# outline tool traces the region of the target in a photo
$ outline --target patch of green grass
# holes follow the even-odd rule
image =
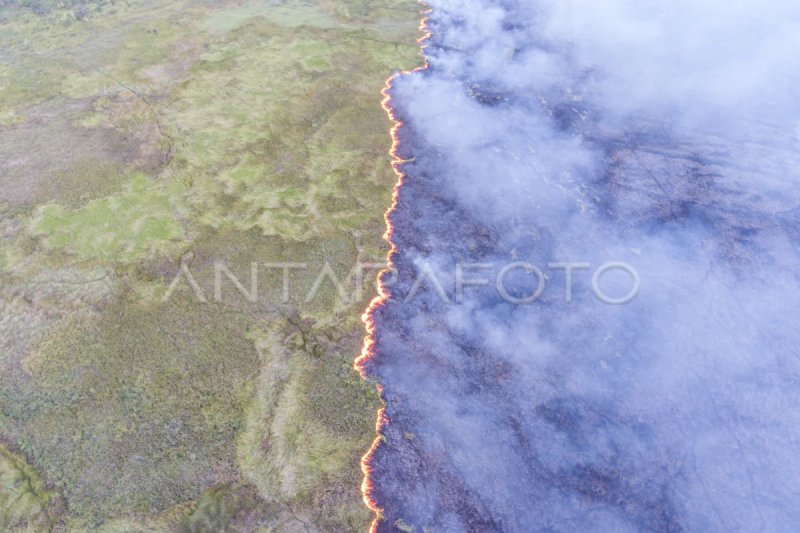
[[[343,30],[311,30],[306,28],[290,32],[264,21],[251,21],[218,45],[196,65],[192,80],[176,93],[176,101],[165,111],[175,119],[175,127],[187,134],[176,155],[182,166],[178,180],[185,187],[181,200],[199,222],[213,227],[258,228],[265,234],[303,241],[333,228],[352,230],[372,221],[371,231],[382,233],[382,210],[390,201],[388,194],[395,180],[387,153],[386,134],[391,124],[380,106],[380,93],[391,64],[409,66],[418,62],[416,47],[362,39],[357,33]],[[213,93],[225,98],[207,98]]]
[[[14,110],[7,110],[3,111],[0,111],[0,127],[10,127],[24,122],[26,118],[17,114]]]
[[[124,261],[137,259],[174,248],[183,235],[183,229],[176,219],[167,193],[163,187],[153,183],[142,174],[130,179],[120,194],[92,201],[75,211],[56,204],[49,204],[39,208],[31,224],[31,233],[43,237],[44,244],[50,249],[67,251],[82,260],[97,258]]]
[[[215,32],[224,33],[237,29],[245,22],[255,17],[264,17],[282,26],[290,28],[302,26],[309,26],[323,28],[342,26],[342,24],[336,21],[332,13],[315,5],[307,5],[293,2],[287,5],[275,5],[265,2],[250,2],[237,7],[213,12],[204,22],[203,26]]]
[[[356,324],[329,326],[306,319],[289,317],[282,328],[275,321],[251,332],[263,364],[255,400],[248,408],[245,429],[239,440],[239,456],[244,472],[265,498],[274,501],[288,501],[306,508],[318,526],[331,531],[364,531],[368,526],[372,516],[360,500],[360,470],[355,467],[373,438],[374,418],[379,403],[376,392],[360,379],[352,368],[352,352],[362,341]],[[351,334],[340,337],[344,330]]]
[[[123,174],[118,164],[91,158],[87,158],[77,161],[73,167],[66,171],[57,173],[47,179],[37,183],[35,197],[40,202],[57,202],[66,207],[76,209],[82,206],[88,201],[105,197],[119,191],[122,185]]]
[[[40,476],[25,460],[22,456],[12,452],[4,445],[0,443],[0,530],[10,533],[44,533],[52,530],[59,513],[63,511],[63,504],[59,496],[55,491],[48,489]]]
[[[193,504],[190,512],[176,523],[174,527],[170,528],[172,533],[231,533],[252,530],[253,524],[264,524],[274,520],[276,513],[276,508],[264,503],[249,485],[232,487],[226,486],[215,487],[204,490],[198,500]]]
[[[108,518],[131,513],[144,516],[197,497],[201,487],[229,483],[239,478],[232,444],[243,423],[243,413],[251,394],[250,380],[259,367],[256,351],[245,337],[248,320],[243,315],[216,308],[188,305],[177,296],[174,305],[156,305],[139,308],[118,300],[98,316],[84,312],[75,315],[41,346],[41,350],[25,362],[30,377],[15,385],[16,395],[3,394],[1,401],[8,406],[4,424],[21,431],[21,441],[45,475],[56,482],[70,503],[70,511],[88,527],[97,526]]]
[[[59,94],[64,73],[64,68],[57,60],[35,56],[27,56],[23,67],[5,67],[0,73],[0,83],[3,89],[0,93],[0,111],[6,114],[12,113],[23,105],[28,106],[42,102]]]
[[[373,438],[378,394],[351,369],[364,337],[359,316],[372,290],[359,302],[341,303],[334,287],[326,281],[313,304],[302,302],[327,260],[349,294],[354,288],[348,273],[357,257],[372,261],[385,257],[384,216],[396,178],[388,156],[390,122],[380,106],[380,90],[393,71],[418,66],[418,3],[404,0],[289,2],[276,7],[260,1],[235,6],[197,1],[117,0],[112,9],[90,10],[88,21],[62,25],[65,9],[40,18],[16,9],[0,36],[0,114],[47,119],[2,131],[5,144],[23,145],[46,128],[60,139],[90,132],[126,139],[124,155],[73,158],[61,166],[43,162],[46,177],[15,205],[14,226],[24,228],[3,241],[5,261],[15,269],[4,278],[15,291],[38,293],[21,314],[14,317],[14,332],[23,332],[26,320],[42,328],[36,336],[15,335],[11,345],[22,361],[0,377],[0,428],[70,503],[58,527],[73,533],[191,533],[233,531],[285,532],[301,527],[327,533],[365,531],[372,517],[361,501],[359,460]],[[213,302],[213,260],[223,258],[247,286],[250,262],[306,262],[310,268],[292,273],[292,305],[304,308],[302,316],[281,304],[282,272],[262,270],[260,303],[248,304],[226,280],[223,303]],[[72,273],[101,267],[115,279],[111,294],[87,300],[51,288],[53,270]],[[166,305],[159,301],[178,268],[177,256],[193,251],[192,270],[210,302],[199,305],[185,283]],[[38,151],[75,154],[74,149]],[[46,106],[30,107],[56,95]]]
[[[103,70],[111,79],[138,82],[146,81],[142,78],[142,72],[145,68],[166,63],[171,60],[170,54],[176,42],[182,35],[180,29],[181,19],[176,17],[164,17],[134,23],[127,26],[116,47],[110,49],[101,56],[101,61],[104,65]]]

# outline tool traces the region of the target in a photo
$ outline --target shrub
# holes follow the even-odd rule
[[[85,6],[81,5],[76,5],[72,11],[74,16],[76,20],[83,21],[88,20],[88,11]]]
[[[35,14],[39,16],[45,16],[51,12],[51,7],[40,0],[34,0],[32,1],[28,0],[30,4],[30,7]]]

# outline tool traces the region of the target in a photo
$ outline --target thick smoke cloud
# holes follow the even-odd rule
[[[795,90],[799,68],[800,6],[791,2],[650,1],[642,2],[435,0],[431,16],[430,69],[395,79],[392,105],[402,120],[400,153],[406,177],[391,218],[400,282],[390,288],[392,299],[376,312],[376,353],[367,369],[384,388],[388,423],[373,464],[374,497],[385,512],[379,531],[409,527],[418,532],[795,532],[800,524],[800,294],[797,271],[800,257],[800,101]],[[515,305],[500,298],[493,285],[500,268],[517,260],[532,263],[547,275],[545,292],[531,305]],[[610,261],[626,262],[638,271],[642,290],[628,305],[610,305],[597,300],[591,288],[592,272]],[[467,270],[463,279],[488,279],[489,286],[464,286],[463,304],[455,303],[455,263],[495,264],[494,270]],[[436,272],[450,302],[442,302],[430,282],[410,302],[402,303],[426,263]],[[536,277],[517,269],[504,280],[509,292],[521,298],[536,289]],[[616,298],[631,289],[630,276],[617,270],[602,277],[601,290]],[[565,272],[547,264],[588,262],[592,268],[573,272],[572,302],[567,304]]]

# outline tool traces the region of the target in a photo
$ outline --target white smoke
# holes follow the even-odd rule
[[[379,503],[386,508],[386,532],[400,519],[418,531],[586,532],[680,531],[795,532],[800,520],[800,285],[797,270],[800,248],[800,159],[797,140],[800,5],[789,2],[650,1],[640,2],[432,0],[430,70],[398,78],[392,101],[410,133],[404,147],[413,157],[394,218],[398,267],[417,271],[421,255],[440,272],[456,262],[497,263],[528,261],[544,269],[548,262],[588,262],[592,270],[574,272],[573,304],[564,303],[564,271],[551,271],[543,299],[529,306],[513,306],[492,294],[492,272],[470,273],[491,279],[489,288],[470,288],[464,305],[440,305],[432,291],[408,304],[388,305],[379,320],[375,375],[386,386],[389,423],[386,445],[376,459]],[[642,291],[632,303],[618,307],[600,302],[591,293],[591,272],[608,261],[625,261],[639,272]],[[630,280],[609,275],[603,290],[626,294]],[[452,282],[441,278],[452,297]]]

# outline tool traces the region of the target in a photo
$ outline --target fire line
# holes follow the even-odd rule
[[[396,77],[427,69],[429,65],[424,54],[425,45],[421,45],[420,55],[424,58],[423,65],[411,70],[396,72],[389,78],[381,92],[384,98],[380,104],[393,123],[390,133],[392,142],[389,152],[392,158],[392,167],[398,178],[393,190],[391,205],[385,213],[386,231],[383,237],[391,246],[387,256],[387,264],[391,267],[396,248],[392,240],[393,230],[389,216],[396,208],[399,191],[405,176],[399,167],[402,161],[397,155],[399,145],[398,130],[404,124],[397,119],[390,105],[391,97],[389,93],[392,88],[392,82]],[[368,451],[361,459],[361,469],[364,476],[361,488],[363,500],[366,506],[375,513],[376,517],[371,526],[370,533],[375,532],[383,511],[372,497],[373,488],[370,476],[372,472],[371,462],[382,438],[382,429],[388,421],[384,407],[378,411],[376,426],[376,437]],[[361,318],[365,325],[366,334],[362,351],[355,361],[354,366],[364,380],[368,379],[365,367],[367,361],[373,356],[375,342],[374,338],[375,326],[373,318],[374,312],[385,303],[388,297],[382,282],[382,275],[378,276],[378,294],[370,303]],[[433,10],[421,11],[423,16],[419,28],[423,35],[416,41],[420,44],[430,38],[431,34],[427,26],[428,16]],[[376,384],[380,396],[383,397],[383,388]]]

